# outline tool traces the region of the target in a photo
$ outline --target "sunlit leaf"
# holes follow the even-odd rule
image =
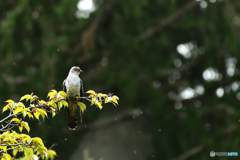
[[[66,100],[67,94],[63,91],[59,91],[60,95],[64,97]]]
[[[35,95],[33,96],[31,96],[30,103],[31,103],[39,98]]]
[[[25,118],[27,114],[27,111],[23,110],[22,113],[23,117]]]
[[[18,118],[14,118],[10,121],[16,122],[17,123],[21,121],[18,119]]]
[[[54,112],[52,112],[52,118],[57,114]]]
[[[20,125],[18,127],[20,131],[21,133],[23,128],[23,127],[24,126]]]
[[[53,99],[53,98],[57,93],[57,91],[55,90],[51,90],[48,94],[47,98],[48,97],[50,98],[48,99]]]
[[[47,158],[51,158],[49,159],[53,160],[56,155],[56,152],[53,150],[48,150],[47,153]]]
[[[77,104],[79,105],[80,109],[82,112],[83,114],[86,109],[86,105],[83,103],[78,101]]]
[[[34,116],[39,120],[39,117],[40,113],[36,111],[37,112],[33,112]]]
[[[41,100],[40,99],[39,104],[45,104],[47,103],[43,100]]]
[[[25,98],[27,102],[31,97],[31,95],[27,94],[28,95],[23,95],[25,96],[21,97],[20,101],[24,100]]]
[[[91,105],[98,103],[97,102],[96,103],[97,99],[98,98],[93,97],[95,98],[92,98]]]
[[[17,105],[20,107],[25,108],[25,106],[22,102],[18,102]]]
[[[18,151],[17,149],[13,149],[12,153],[14,157],[17,155]]]
[[[52,102],[48,102],[49,105],[57,109],[57,107],[56,103],[51,101]]]
[[[24,153],[26,157],[32,157],[33,155],[33,149],[32,148],[24,147]]]
[[[60,112],[60,108],[61,109],[63,104],[61,103],[63,102],[58,102],[58,107]]]
[[[95,104],[97,105],[97,107],[101,109],[102,109],[102,106],[100,102],[99,102]]]
[[[3,108],[2,113],[10,108],[9,105],[7,105]]]
[[[41,138],[37,137],[33,137],[35,138],[32,138],[34,146],[37,146],[38,144],[44,146],[44,145]]]
[[[10,100],[8,100],[4,102],[11,103],[16,103],[14,101],[9,99]]]
[[[26,129],[29,133],[30,129],[30,128],[27,122],[22,121],[21,124],[25,129],[26,127]]]
[[[17,107],[17,109],[13,111],[14,116],[15,115],[23,110],[23,108],[21,107]]]
[[[47,112],[45,110],[41,109],[39,109],[39,112],[42,113],[48,117],[47,114]]]
[[[101,101],[101,98],[103,98],[107,96],[107,95],[102,93],[98,93],[97,95]]]
[[[96,95],[96,92],[92,90],[88,90],[90,91],[85,92],[91,95],[89,96]]]
[[[11,156],[7,153],[3,153],[2,158],[1,160],[11,160]],[[4,149],[4,152],[6,152],[6,149]]]
[[[68,103],[64,100],[59,101],[61,102],[64,107],[68,107]]]
[[[7,146],[0,146],[0,150],[1,149],[5,152],[6,152]]]
[[[29,118],[33,118],[33,115],[29,112],[27,112],[27,114]]]

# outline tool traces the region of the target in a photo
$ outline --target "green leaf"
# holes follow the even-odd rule
[[[9,105],[7,105],[3,108],[2,113],[10,108]]]
[[[83,103],[78,101],[77,104],[79,105],[80,109],[82,112],[83,114],[86,109],[86,105]]]
[[[25,106],[22,102],[18,102],[17,105],[20,107],[25,108]]]
[[[27,112],[27,114],[29,118],[33,118],[33,115],[29,112]]]
[[[20,101],[24,100],[25,98],[27,102],[31,97],[31,95],[27,94],[28,95],[23,95],[25,96],[21,97]]]
[[[3,153],[2,158],[1,160],[11,160],[11,156],[7,153]],[[6,151],[5,150],[5,152],[6,152]]]
[[[11,103],[16,103],[14,101],[9,99],[10,100],[8,100],[4,102]]]
[[[99,103],[96,103],[97,107],[99,107],[101,111],[102,107],[101,102],[97,102]]]
[[[13,149],[12,153],[14,157],[17,155],[18,151],[17,149]]]
[[[17,107],[17,109],[13,111],[14,116],[15,115],[23,110],[23,108],[21,107]]]
[[[18,123],[21,121],[17,118],[13,118],[11,121]]]
[[[23,110],[22,113],[23,117],[25,118],[27,114],[27,111]]]
[[[92,90],[90,90],[85,93],[89,93],[91,95],[96,95],[96,92]]]
[[[49,105],[57,109],[57,107],[56,103],[51,101],[52,102],[48,102]]]
[[[60,108],[61,109],[63,104],[61,103],[63,102],[58,102],[58,107],[60,112]]]
[[[67,94],[63,91],[59,91],[60,95],[64,98],[66,99],[67,98]]]
[[[38,119],[39,121],[39,117],[40,113],[37,111],[35,112],[33,112],[33,113],[37,120]]]
[[[39,98],[35,95],[31,97],[30,103],[31,103]]]
[[[68,103],[64,100],[59,101],[61,102],[65,109],[66,106],[67,107],[68,107]]]
[[[48,96],[50,100],[54,98],[54,97],[57,93],[57,91],[55,90],[51,90],[48,94],[47,98]]]
[[[39,104],[45,104],[47,103],[43,100],[41,100],[40,99]]]
[[[26,157],[32,157],[33,155],[33,149],[32,148],[24,147],[24,153]]]
[[[26,127],[26,129],[28,132],[29,134],[30,128],[27,122],[22,121],[21,124],[25,129]]]
[[[53,111],[52,114],[52,118],[56,115],[55,111]]]
[[[41,109],[39,109],[39,112],[42,113],[48,117],[47,114],[47,112],[45,110]]]
[[[53,150],[48,150],[47,153],[47,159],[50,158],[52,160],[53,160],[56,155],[56,152]]]
[[[19,127],[18,125],[20,132],[22,132],[23,126],[21,124]]]

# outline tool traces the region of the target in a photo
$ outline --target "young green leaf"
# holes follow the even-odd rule
[[[2,158],[1,160],[11,160],[12,159],[10,155],[7,153],[3,153]],[[4,146],[5,150],[4,152],[6,152],[6,146],[5,148]]]
[[[96,95],[96,92],[92,90],[88,90],[90,91],[85,92],[91,95],[88,97]]]
[[[78,101],[77,103],[79,106],[82,113],[84,113],[84,112],[86,109],[86,105],[83,103]]]
[[[97,102],[99,103],[96,103],[97,107],[101,110],[103,108],[101,104],[101,102]]]
[[[23,110],[23,108],[21,107],[17,107],[17,109],[13,111],[14,116],[15,115]]]
[[[4,102],[11,103],[16,103],[14,101],[9,99],[10,100],[8,100]]]
[[[49,158],[52,160],[54,160],[52,159],[56,156],[56,152],[52,150],[48,150],[47,153],[47,158],[46,156],[47,160]]]
[[[20,101],[24,100],[25,98],[27,102],[31,97],[31,95],[27,94],[28,95],[23,95],[25,96],[21,97]]]
[[[33,113],[37,120],[38,119],[39,121],[39,117],[40,113],[37,111],[35,112],[33,112]]]
[[[17,118],[13,118],[11,121],[18,123],[21,121]]]
[[[3,108],[2,113],[7,110],[10,109],[9,105],[7,105]]]
[[[29,112],[27,112],[27,114],[29,118],[33,118],[33,115]]]
[[[63,91],[59,91],[58,94],[59,92],[61,96],[65,99],[67,98],[67,94]]]
[[[61,103],[63,102],[58,102],[58,107],[60,112],[60,108],[61,109],[63,104]]]
[[[64,100],[59,101],[61,102],[65,109],[66,106],[67,107],[68,107],[68,103]]]
[[[55,102],[49,101],[51,102],[48,102],[49,105],[57,109],[57,106]]]

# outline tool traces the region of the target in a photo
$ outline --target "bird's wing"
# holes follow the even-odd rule
[[[80,89],[80,97],[82,97],[84,93],[83,82],[80,78],[80,86],[81,84]],[[81,101],[83,100],[82,98]]]
[[[64,80],[62,86],[63,84],[63,91],[66,92],[66,79]]]

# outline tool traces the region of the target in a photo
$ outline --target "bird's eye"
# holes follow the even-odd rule
[[[77,71],[77,68],[74,68],[75,71]]]

